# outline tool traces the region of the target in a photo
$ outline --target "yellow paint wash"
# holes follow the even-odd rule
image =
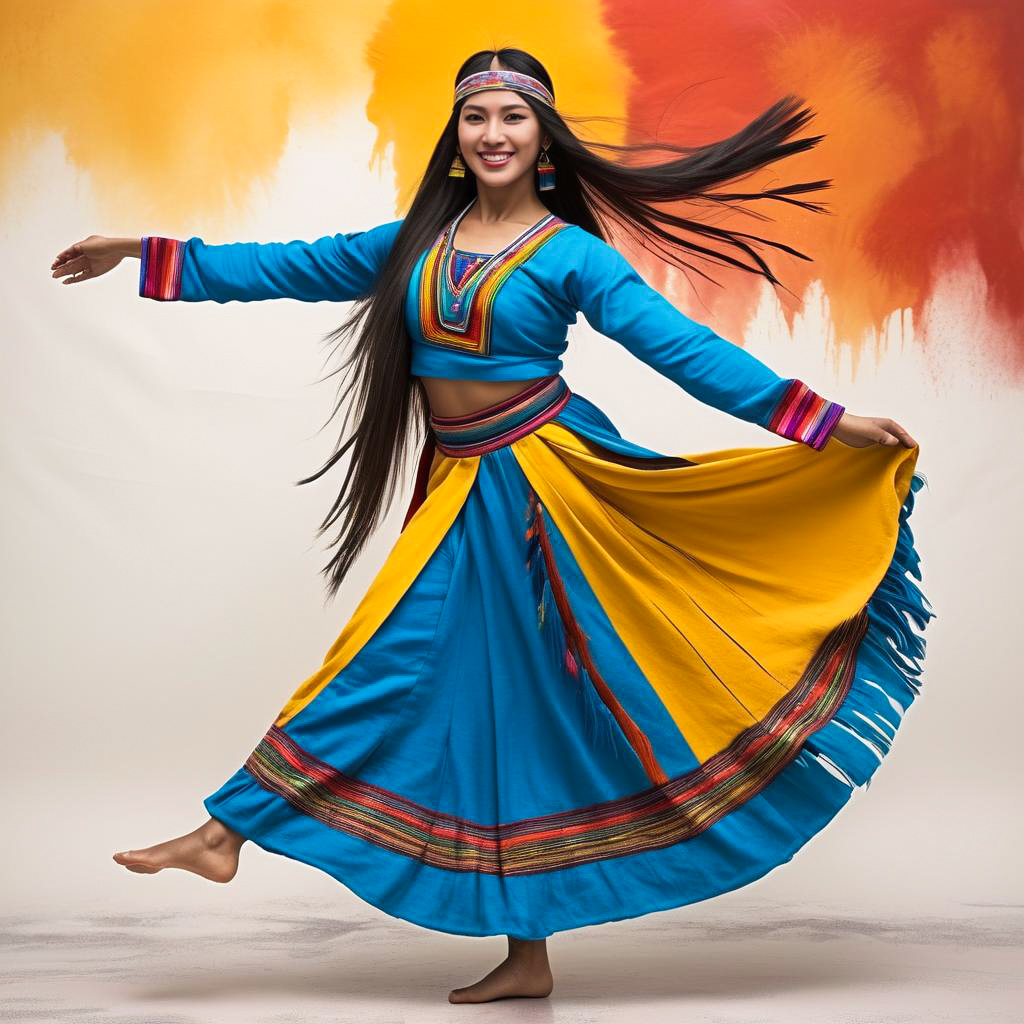
[[[456,72],[463,61],[477,50],[510,46],[529,51],[545,65],[553,80],[557,108],[562,115],[624,118],[632,75],[612,46],[610,35],[603,23],[601,3],[579,0],[556,4],[527,0],[513,4],[475,5],[470,11],[464,3],[424,3],[401,0],[391,4],[369,43],[367,58],[373,73],[373,86],[367,105],[367,115],[379,130],[373,158],[381,159],[392,146],[399,210],[407,208],[439,135],[451,113]],[[569,126],[584,139],[612,143],[625,141],[625,124],[573,124]]]
[[[346,105],[368,89],[364,47],[380,16],[377,6],[334,0],[305,0],[300,4],[253,0],[242,3],[178,0],[172,5],[124,3],[120,0],[80,0],[49,6],[4,4],[0,10],[0,166],[4,187],[10,188],[15,165],[24,149],[50,132],[62,136],[72,165],[89,175],[98,200],[122,216],[158,209],[167,222],[215,214],[241,201],[252,185],[273,175],[295,120]]]

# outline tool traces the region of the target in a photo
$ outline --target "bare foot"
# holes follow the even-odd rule
[[[546,940],[524,940],[508,937],[509,952],[506,959],[477,982],[469,986],[452,989],[447,997],[451,1003],[481,1002],[510,997],[547,997],[553,989],[553,979],[547,955]]]
[[[210,818],[206,823],[190,833],[145,849],[120,852],[113,854],[114,861],[137,873],[154,873],[167,867],[189,870],[215,882],[229,882],[237,872],[239,851],[246,839],[216,819]]]

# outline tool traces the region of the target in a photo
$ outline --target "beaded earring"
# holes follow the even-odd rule
[[[540,158],[537,163],[537,169],[539,177],[539,191],[551,190],[555,188],[555,180],[556,170],[554,165],[550,160],[546,151],[546,147],[543,147]]]
[[[464,178],[466,169],[465,165],[462,160],[461,155],[457,149],[449,171],[447,176],[459,178]]]

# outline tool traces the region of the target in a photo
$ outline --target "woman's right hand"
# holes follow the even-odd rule
[[[96,235],[92,235],[70,246],[59,253],[51,265],[52,278],[64,278],[63,284],[76,283],[98,277],[117,266],[124,256],[141,256],[141,239],[112,238]]]

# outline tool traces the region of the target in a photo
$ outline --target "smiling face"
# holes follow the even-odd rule
[[[506,186],[524,175],[534,173],[542,141],[549,142],[534,111],[519,94],[510,90],[485,90],[468,96],[461,108],[458,125],[458,145],[464,162],[483,185]]]

